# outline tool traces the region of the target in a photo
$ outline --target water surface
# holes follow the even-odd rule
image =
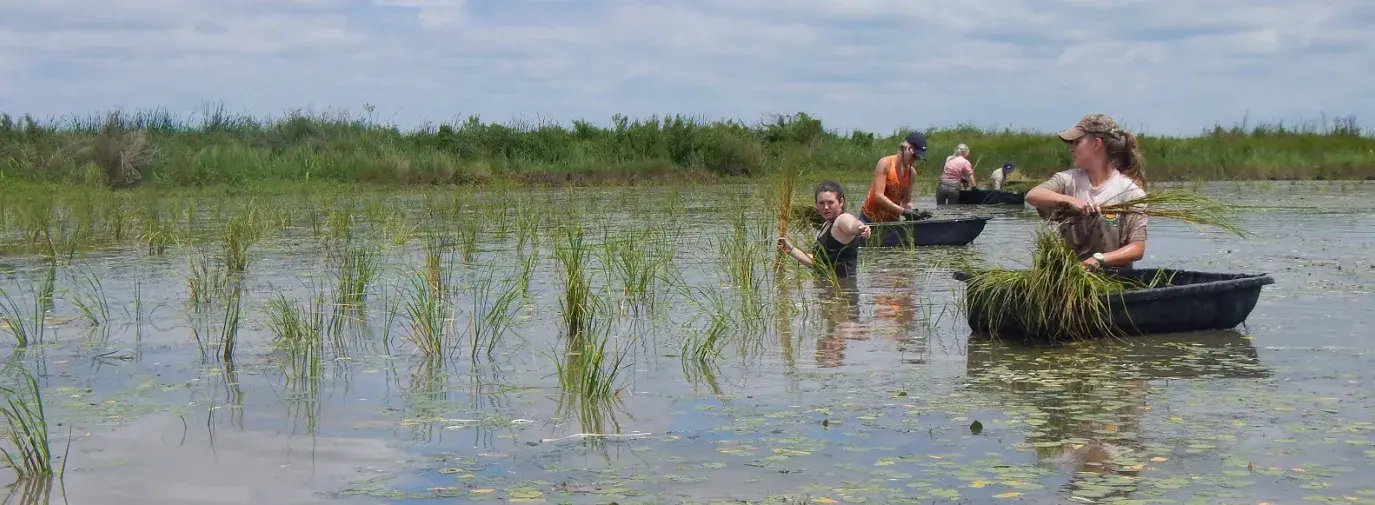
[[[151,256],[141,247],[121,246],[86,252],[55,268],[55,291],[79,290],[78,273],[87,268],[101,278],[112,321],[92,327],[71,303],[56,301],[42,345],[14,353],[11,360],[35,372],[46,396],[55,454],[69,451],[65,476],[51,500],[75,503],[453,503],[456,497],[478,502],[621,503],[929,503],[936,502],[1375,503],[1375,486],[1365,479],[1375,458],[1371,340],[1375,193],[1369,185],[1217,183],[1206,188],[1210,195],[1256,206],[1242,221],[1250,239],[1156,219],[1142,266],[1273,275],[1246,324],[1235,329],[1033,350],[972,336],[953,298],[962,294],[949,269],[958,260],[1010,265],[1026,261],[1035,214],[1028,209],[955,206],[938,213],[992,215],[983,234],[968,247],[865,250],[853,292],[839,293],[794,272],[774,283],[768,217],[748,217],[758,291],[752,296],[734,281],[720,248],[734,231],[731,191],[626,190],[532,191],[519,197],[548,209],[579,207],[589,241],[652,229],[672,229],[674,282],[656,284],[657,302],[635,309],[615,295],[595,257],[590,262],[598,292],[618,309],[607,313],[611,348],[626,353],[616,398],[599,402],[562,394],[555,363],[565,361],[554,234],[545,228],[516,325],[492,356],[471,357],[466,347],[450,359],[426,360],[407,339],[404,314],[384,326],[387,301],[404,300],[405,270],[423,265],[421,246],[387,247],[381,276],[370,286],[366,323],[349,329],[313,374],[294,378],[286,355],[272,348],[263,307],[274,296],[305,302],[311,282],[328,284],[327,268],[306,227],[289,228],[259,244],[243,278],[243,314],[231,365],[210,345],[223,320],[197,321],[187,306],[187,258],[179,253]],[[519,270],[514,229],[501,237],[476,204],[452,221],[482,220],[476,251],[468,261],[447,255],[445,267],[461,290],[489,272],[501,278]],[[731,328],[717,359],[683,360],[683,340],[704,333],[713,317],[747,322],[747,300],[763,300],[755,324]],[[5,258],[4,290],[31,294],[51,270],[31,256]]]

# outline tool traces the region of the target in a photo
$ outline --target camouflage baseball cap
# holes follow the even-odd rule
[[[1076,140],[1087,134],[1115,135],[1119,128],[1116,122],[1110,117],[1104,114],[1093,113],[1084,115],[1075,125],[1058,133],[1059,137],[1063,140],[1068,142]]]

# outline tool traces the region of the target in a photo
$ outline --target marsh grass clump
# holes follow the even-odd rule
[[[681,347],[681,357],[686,371],[689,364],[693,363],[697,364],[708,363],[714,359],[721,357],[721,348],[738,326],[727,307],[728,303],[725,296],[718,291],[709,289],[699,289],[689,298],[699,305],[698,317],[707,319],[703,328],[696,328],[684,338]]]
[[[303,307],[291,302],[281,293],[265,303],[266,326],[273,338],[272,345],[287,355],[284,366],[288,381],[305,382],[321,374],[321,357],[323,353],[323,335],[327,325],[324,292],[318,292],[311,299],[308,305]]]
[[[618,279],[622,297],[638,307],[640,303],[652,302],[658,292],[656,281],[663,280],[671,266],[671,245],[667,241],[662,230],[650,229],[643,229],[621,234],[618,238],[607,233],[603,237],[601,258],[604,271]]]
[[[442,357],[452,344],[452,336],[449,303],[444,296],[444,285],[433,282],[430,273],[415,272],[410,276],[411,292],[409,297],[405,302],[404,313],[407,318],[409,329],[405,336],[427,357]]]
[[[470,285],[471,309],[468,314],[468,332],[470,339],[470,359],[476,361],[480,352],[491,358],[505,333],[509,331],[514,322],[515,310],[518,306],[515,302],[522,296],[523,290],[520,284],[512,279],[498,284],[489,271],[487,276],[475,279]]]
[[[229,281],[225,265],[214,261],[203,251],[199,251],[195,254],[187,254],[187,262],[190,272],[186,277],[188,292],[188,303],[193,311],[199,311],[218,300],[226,290]]]
[[[1236,224],[1239,206],[1213,199],[1194,191],[1175,190],[1173,191],[1153,191],[1145,197],[1118,204],[1102,206],[1099,211],[1106,214],[1121,213],[1139,213],[1151,217],[1174,220],[1189,224],[1200,230],[1203,226],[1211,226],[1242,237],[1248,234]]]
[[[986,325],[990,334],[997,337],[1001,328],[1015,319],[1028,335],[1049,335],[1054,340],[1078,340],[1114,334],[1109,310],[1110,296],[1129,289],[1127,284],[1100,272],[1091,272],[1083,268],[1074,251],[1059,234],[1049,230],[1039,230],[1036,234],[1031,268],[1024,270],[1007,270],[997,269],[973,272],[966,282],[966,300],[964,309]]]
[[[74,304],[82,314],[92,325],[97,326],[108,322],[110,309],[103,285],[99,277],[90,268],[82,269],[80,278],[75,280],[79,290],[68,290],[67,294],[70,302]]]
[[[236,282],[227,297],[220,331],[221,337],[221,351],[220,356],[223,362],[228,363],[232,362],[242,315],[243,287]]]
[[[119,114],[113,113],[104,123],[97,136],[92,139],[86,150],[92,161],[101,169],[104,185],[113,188],[124,188],[133,186],[139,183],[157,155],[157,148],[149,139],[145,131],[131,131],[125,128]]]
[[[630,348],[614,349],[608,347],[612,339],[607,327],[599,325],[597,329],[574,335],[567,339],[562,360],[554,360],[561,386],[565,392],[584,399],[604,399],[617,396],[623,388],[620,384],[623,370],[631,365],[625,360]]]
[[[27,346],[31,343],[42,344],[45,330],[44,320],[46,312],[40,300],[35,300],[32,306],[27,308],[7,290],[0,288],[0,325],[14,337],[17,347],[22,348]]]
[[[5,418],[8,433],[3,438],[9,442],[10,448],[0,447],[0,452],[19,480],[55,475],[48,435],[48,421],[41,390],[32,375],[21,369],[21,385],[16,388],[0,386],[0,392],[4,399],[4,404],[0,406],[0,415]]]
[[[249,261],[248,248],[255,244],[262,238],[264,227],[255,205],[250,201],[247,212],[235,214],[226,220],[223,234],[224,264],[232,272],[244,272]]]
[[[1153,278],[1142,280],[1089,271],[1083,268],[1077,254],[1055,228],[1039,228],[1035,234],[1031,268],[1024,270],[995,269],[978,271],[967,265],[960,268],[968,277],[965,283],[966,296],[962,307],[973,320],[980,321],[994,337],[1009,323],[1018,323],[1027,334],[1055,340],[1078,340],[1104,336],[1120,336],[1121,331],[1114,329],[1110,304],[1126,290],[1150,288],[1170,283],[1161,269]],[[1138,213],[1153,217],[1182,221],[1198,227],[1212,226],[1244,236],[1244,232],[1235,223],[1235,206],[1193,192],[1161,191],[1134,200],[1100,207],[1102,214]],[[1062,225],[1084,218],[1065,209],[1041,214]]]
[[[337,280],[336,295],[336,305],[347,308],[357,307],[366,301],[368,285],[377,277],[379,249],[371,244],[360,243],[346,245],[341,252],[337,262],[335,271]]]
[[[598,299],[592,290],[590,264],[591,247],[586,244],[583,229],[579,227],[567,227],[557,229],[558,241],[555,245],[554,255],[561,267],[561,291],[559,301],[566,331],[570,337],[589,331],[596,322],[593,318],[597,308]]]

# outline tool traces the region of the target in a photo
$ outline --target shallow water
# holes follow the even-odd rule
[[[1242,225],[1257,235],[1246,239],[1160,220],[1152,222],[1144,266],[1273,275],[1245,326],[1230,330],[1035,350],[973,338],[953,301],[959,287],[949,274],[950,261],[974,260],[1009,265],[1026,259],[1034,212],[1017,208],[950,207],[938,213],[992,215],[983,234],[968,247],[863,251],[855,294],[838,296],[806,278],[775,290],[767,235],[760,242],[765,328],[732,332],[711,367],[680,359],[682,341],[720,312],[738,321],[742,305],[713,243],[731,232],[730,215],[712,194],[687,195],[681,212],[655,222],[683,226],[673,259],[685,287],[662,287],[655,309],[617,311],[609,335],[628,363],[616,400],[577,403],[565,411],[555,365],[562,357],[558,267],[546,236],[517,325],[493,355],[470,359],[467,347],[443,362],[425,361],[407,340],[404,315],[382,332],[386,295],[408,285],[395,268],[422,265],[420,252],[388,249],[382,260],[390,264],[369,290],[368,324],[328,352],[315,379],[292,379],[265,326],[263,304],[278,293],[303,302],[309,277],[326,273],[305,229],[260,243],[242,281],[245,308],[231,367],[197,343],[220,329],[220,318],[196,324],[185,307],[187,260],[178,254],[150,258],[142,248],[114,248],[80,255],[55,271],[56,292],[76,288],[72,274],[88,266],[100,276],[112,313],[110,323],[92,328],[70,303],[56,302],[44,342],[10,358],[35,372],[44,391],[54,454],[68,452],[66,474],[50,501],[79,503],[450,503],[454,501],[581,503],[845,502],[1019,502],[1292,503],[1300,500],[1375,504],[1375,486],[1362,477],[1375,459],[1374,343],[1365,337],[1373,320],[1375,192],[1371,185],[1219,183],[1206,188],[1215,196],[1257,206]],[[543,207],[616,201],[605,214],[584,208],[583,226],[627,231],[646,223],[631,210],[665,206],[667,189],[530,193]],[[515,271],[514,233],[496,241],[485,233],[471,265],[455,259],[450,267],[457,285],[469,286],[475,271]],[[7,258],[3,289],[23,293],[47,273],[32,258]],[[774,320],[776,297],[794,312]],[[136,297],[143,305],[143,325],[133,325]],[[577,436],[593,432],[618,434],[604,439]]]

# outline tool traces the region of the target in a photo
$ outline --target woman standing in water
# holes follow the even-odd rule
[[[969,147],[962,143],[957,146],[952,154],[946,158],[936,191],[936,205],[958,204],[959,194],[965,187],[975,187],[975,179],[973,165],[968,161]]]
[[[840,185],[833,181],[828,180],[820,183],[814,191],[816,208],[825,221],[816,235],[817,243],[810,254],[795,248],[787,237],[781,236],[776,239],[779,251],[788,255],[803,265],[815,268],[819,266],[834,270],[836,277],[841,278],[851,277],[854,273],[857,262],[856,238],[867,239],[871,233],[870,228],[854,216],[844,212],[844,193]]]
[[[1147,234],[1147,216],[1140,213],[1105,215],[1098,211],[1101,206],[1121,203],[1146,196],[1142,157],[1136,136],[1119,127],[1113,119],[1103,114],[1087,114],[1075,125],[1058,133],[1059,138],[1068,145],[1074,168],[1060,172],[1027,193],[1026,202],[1036,208],[1044,217],[1058,222],[1058,230],[1075,251],[1086,269],[1094,270],[1106,267],[1130,267],[1144,256]]]
[[[899,218],[916,219],[920,218],[920,213],[914,210],[912,199],[913,182],[916,172],[914,165],[915,160],[920,159],[924,160],[927,146],[924,133],[912,130],[903,140],[898,153],[881,158],[876,164],[866,198],[861,208],[860,219],[866,223],[897,221]]]

